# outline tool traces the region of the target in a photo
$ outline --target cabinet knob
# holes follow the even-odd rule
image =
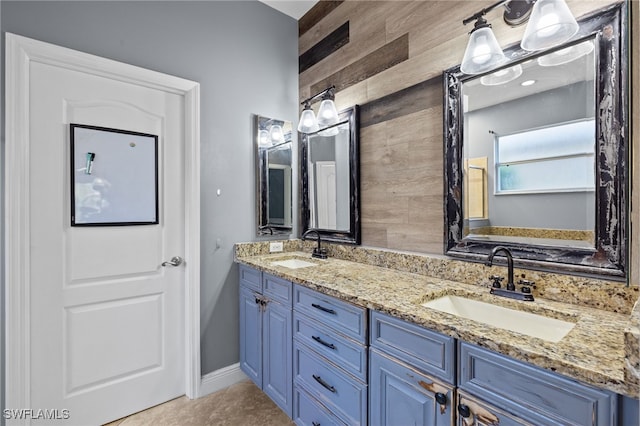
[[[459,413],[461,417],[466,418],[470,417],[471,413],[470,409],[467,405],[461,404],[459,404],[458,407],[458,413]]]
[[[446,405],[447,403],[447,397],[444,393],[438,392],[439,393],[435,393],[435,399],[438,404],[442,405]]]

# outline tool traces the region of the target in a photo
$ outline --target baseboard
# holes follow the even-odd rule
[[[242,381],[249,378],[240,370],[240,364],[236,363],[227,367],[222,368],[202,376],[198,397],[202,397]]]

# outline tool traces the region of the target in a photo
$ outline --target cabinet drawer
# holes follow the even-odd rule
[[[362,380],[366,382],[367,363],[366,348],[362,345],[328,328],[323,326],[315,320],[310,319],[295,311],[294,316],[294,335],[295,339],[305,344],[335,364],[353,374]]]
[[[386,352],[401,360],[410,364],[449,383],[453,384],[455,379],[454,369],[455,363],[455,339],[426,329],[417,325],[404,321],[376,311],[371,311],[370,330],[371,328],[370,345]]]
[[[261,271],[242,265],[240,265],[239,268],[240,281],[240,285],[243,286],[248,287],[257,292],[262,292],[262,275]]]
[[[555,425],[559,424],[578,425],[606,425],[615,424],[615,395],[607,391],[597,389],[562,376],[464,342],[459,342],[459,388],[519,416],[536,425]]]
[[[323,406],[317,401],[303,390],[298,387],[294,391],[294,416],[293,418],[297,426],[345,426],[347,425],[335,417]]]
[[[353,305],[339,300],[333,297],[296,285],[294,291],[294,309],[320,321],[324,324],[364,344],[366,339],[366,320],[365,309]]]
[[[333,365],[325,361],[298,342],[294,342],[294,367],[295,385],[305,389],[339,417],[349,424],[358,425],[367,425],[366,411],[367,391],[366,385],[338,369]]]
[[[263,276],[263,295],[270,299],[279,301],[286,306],[290,307],[292,303],[292,284],[291,282],[275,276],[265,273]]]

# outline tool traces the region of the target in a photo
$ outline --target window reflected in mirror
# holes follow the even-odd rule
[[[463,187],[466,208],[463,236],[467,238],[503,242],[525,241],[538,244],[595,248],[595,81],[594,40],[590,39],[505,68],[481,77],[465,80],[462,85],[464,127],[463,154],[464,158]]]

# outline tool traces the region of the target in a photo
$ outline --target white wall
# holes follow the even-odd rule
[[[291,121],[297,126],[298,102],[298,38],[297,21],[257,1],[62,1],[3,1],[1,18],[2,46],[6,31],[196,81],[201,84],[201,160],[202,274],[201,289],[202,371],[203,375],[238,362],[238,319],[237,266],[233,264],[232,250],[234,242],[255,240],[254,153],[252,127],[254,113]],[[2,79],[2,97],[4,101],[4,79]],[[2,133],[2,151],[4,151],[4,133]],[[4,281],[0,289],[4,293]]]

